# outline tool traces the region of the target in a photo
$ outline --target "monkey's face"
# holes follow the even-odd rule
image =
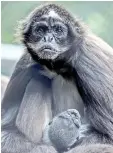
[[[54,11],[50,11],[47,15],[44,15],[39,18],[36,18],[36,15],[32,22],[29,29],[25,35],[25,38],[28,46],[37,54],[39,58],[44,59],[54,59],[58,57],[61,54],[69,50],[71,46],[73,39],[72,41],[72,36],[70,31],[68,25],[66,25],[58,15]]]

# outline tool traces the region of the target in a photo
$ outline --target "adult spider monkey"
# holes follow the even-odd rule
[[[78,153],[83,151],[89,153],[94,152],[94,145],[87,146],[86,144],[93,144],[97,143],[104,144],[100,146],[96,145],[99,153],[107,151],[107,152],[112,153],[113,147],[109,144],[113,144],[113,65],[113,49],[102,40],[90,32],[83,23],[76,18],[73,18],[68,12],[68,11],[54,4],[48,4],[34,10],[25,20],[22,27],[22,41],[26,48],[26,52],[17,64],[17,65],[9,83],[2,103],[2,153],[29,153],[47,153],[45,152],[51,153],[55,152],[54,147],[60,152],[66,151],[74,147],[76,147],[69,152],[76,152],[76,148]],[[57,137],[53,137],[53,135],[57,136],[55,129],[62,134],[68,133],[64,130],[71,131],[71,137],[68,135]],[[64,131],[63,133],[59,127],[58,131],[58,126],[62,126]],[[80,124],[80,114],[82,117],[82,124]],[[82,150],[78,147],[74,146],[81,145]],[[88,128],[82,128],[87,125],[88,123]],[[47,141],[46,140],[44,133],[46,133]],[[43,143],[51,144],[49,146]],[[55,143],[59,141],[63,143]],[[50,123],[49,123],[52,119],[54,120]],[[108,145],[104,145],[105,142]]]

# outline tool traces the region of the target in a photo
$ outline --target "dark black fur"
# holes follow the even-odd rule
[[[80,144],[99,143],[104,143],[113,144],[113,65],[113,49],[107,44],[99,38],[93,35],[78,19],[74,19],[66,10],[59,7],[53,4],[51,4],[42,7],[34,11],[26,20],[23,25],[22,34],[23,41],[26,46],[27,51],[30,52],[24,55],[17,65],[14,73],[8,86],[3,100],[2,111],[2,119],[3,117],[2,130],[3,135],[2,140],[2,153],[21,153],[27,153],[28,151],[31,153],[41,153],[46,152],[51,153],[55,152],[52,147],[43,146],[37,145],[41,142],[42,130],[44,124],[47,117],[41,114],[45,112],[50,113],[51,111],[53,117],[57,114],[69,108],[73,108],[73,96],[78,97],[78,93],[72,94],[72,92],[69,94],[68,90],[71,89],[71,91],[75,90],[76,85],[77,86],[79,93],[82,98],[86,111],[87,117],[90,122],[91,130],[83,140]],[[50,9],[54,9],[62,19],[72,32],[75,37],[76,35],[72,48],[68,52],[64,53],[59,56],[54,60],[48,60],[40,59],[35,52],[27,44],[28,34],[29,28],[36,19],[37,18],[47,13]],[[51,79],[45,76],[40,74],[39,64],[37,68],[37,62],[58,74],[58,80]],[[70,106],[66,105],[65,100],[61,102],[61,95],[64,99],[67,95],[69,99]],[[61,88],[56,87],[61,85],[64,81],[67,88],[64,86]],[[80,97],[74,101],[79,101],[81,104]],[[33,60],[29,58],[31,54]],[[58,95],[59,90],[61,90],[60,95]],[[45,69],[41,67],[41,71]],[[64,80],[59,76],[63,76]],[[49,118],[51,120],[51,113]],[[101,153],[102,149],[98,152]],[[108,152],[111,153],[110,151],[108,148]],[[62,81],[59,81],[59,77]],[[69,85],[67,82],[69,79]],[[86,149],[83,147],[84,151]],[[33,66],[36,64],[36,67]],[[46,103],[47,109],[45,106]]]
[[[75,78],[73,77],[75,72],[73,67],[63,59],[59,59],[54,61],[50,59],[46,60],[44,59],[40,59],[36,53],[36,52],[33,51],[32,48],[29,47],[26,43],[25,41],[24,43],[27,47],[27,51],[28,51],[35,62],[39,63],[44,66],[45,66],[50,70],[57,73],[59,76],[59,74],[63,76],[65,78],[69,80],[71,79],[71,80]]]

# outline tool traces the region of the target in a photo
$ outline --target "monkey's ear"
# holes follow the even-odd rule
[[[23,20],[17,22],[17,26],[15,34],[16,42],[22,42],[24,38],[24,34],[29,30],[30,26],[32,23],[32,18],[27,18]]]
[[[37,7],[24,19],[26,20],[23,20],[22,26],[23,34],[27,32],[29,30],[31,23],[32,25],[33,20],[39,17],[40,15],[41,14],[37,12],[39,11],[40,13],[39,9],[40,7],[37,8]]]
[[[23,38],[24,35],[29,29],[32,23],[33,19],[34,19],[36,14],[37,14],[38,9],[37,8],[31,12],[26,18],[22,20],[17,22],[17,26],[15,35],[16,37],[17,42],[19,39],[20,43],[22,41],[24,37]]]
[[[81,37],[82,36],[89,31],[89,28],[87,26],[80,17],[76,16],[75,18],[74,16],[75,21],[74,30],[76,31],[73,31],[77,34],[76,35]],[[84,31],[84,29],[85,29],[85,30]]]
[[[22,26],[22,34],[25,34],[29,29],[32,22],[32,19],[28,19],[30,20],[24,20],[21,26]]]

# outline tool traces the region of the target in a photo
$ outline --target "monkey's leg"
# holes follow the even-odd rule
[[[1,152],[4,153],[57,153],[55,149],[51,146],[48,146],[40,144],[35,144],[26,139],[25,138],[25,137],[21,135],[22,134],[15,132],[15,134],[13,130],[13,132],[9,131],[3,131],[2,134],[2,145]]]
[[[26,153],[30,151],[31,149],[35,147],[35,144],[32,143],[26,139],[25,138],[25,137],[21,135],[18,131],[17,131],[6,130],[2,131],[2,144],[1,142],[2,148],[1,147],[2,153],[10,153],[8,152],[13,153],[17,152],[15,153],[20,153],[20,151],[23,153],[23,152]]]
[[[75,148],[74,148],[68,152],[66,153],[113,153],[113,146],[112,145],[102,144],[89,144],[91,145],[87,145],[79,146]]]

